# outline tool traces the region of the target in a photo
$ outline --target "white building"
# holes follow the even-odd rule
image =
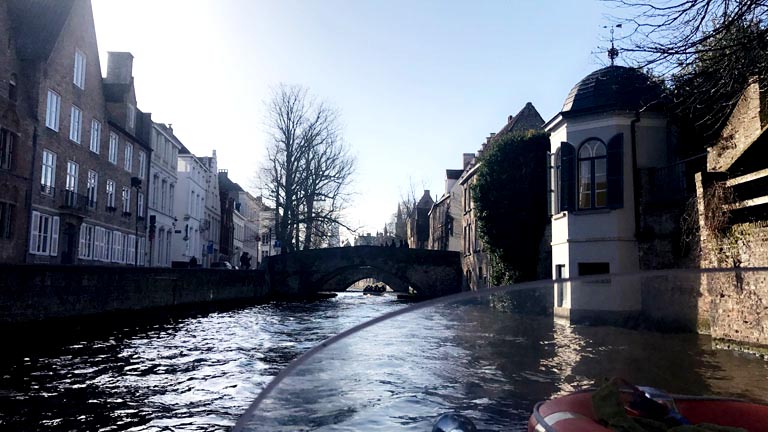
[[[175,219],[174,204],[177,180],[177,158],[182,145],[173,133],[172,127],[164,124],[153,123],[151,139],[152,153],[150,162],[149,195],[149,214],[150,230],[154,229],[154,235],[150,235],[149,261],[151,266],[166,267],[171,267],[173,234],[175,227]]]
[[[240,257],[244,251],[243,248],[244,243],[243,240],[245,236],[245,227],[246,219],[240,212],[240,203],[236,203],[235,209],[233,213],[233,253],[231,256],[231,264],[235,266],[240,266]]]
[[[555,279],[602,274],[634,272],[640,269],[637,235],[638,231],[638,185],[634,174],[640,169],[666,166],[671,158],[667,138],[667,119],[656,107],[661,95],[661,87],[639,70],[618,66],[610,66],[589,74],[572,89],[561,112],[545,124],[545,130],[550,133],[552,161],[552,273]],[[596,312],[616,315],[637,310],[640,306],[639,290],[628,283],[612,284],[609,278],[587,285],[560,283],[555,290],[555,314],[572,320]]]
[[[182,146],[178,156],[178,168],[177,172],[178,180],[174,201],[176,222],[176,228],[173,236],[172,253],[172,262],[188,263],[194,256],[199,266],[202,262],[203,242],[201,231],[201,226],[204,216],[206,192],[206,180],[208,176],[208,171],[206,167],[201,161]]]
[[[275,210],[263,203],[260,196],[259,199],[261,206],[259,220],[260,244],[260,252],[258,258],[259,266],[265,257],[276,255],[280,253],[280,249],[277,245],[275,240],[276,226],[275,220],[276,220]]]
[[[207,167],[206,182],[206,189],[204,213],[201,227],[202,235],[203,249],[202,254],[203,258],[201,264],[205,267],[210,267],[210,263],[219,260],[220,251],[221,223],[220,198],[216,150],[214,150],[211,157],[200,157],[199,160]]]

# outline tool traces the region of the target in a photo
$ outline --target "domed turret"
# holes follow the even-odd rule
[[[592,113],[617,110],[630,111],[646,108],[658,108],[663,94],[663,88],[659,83],[655,82],[647,75],[638,69],[621,66],[611,65],[591,73],[574,86],[565,100],[562,112],[571,114]]]

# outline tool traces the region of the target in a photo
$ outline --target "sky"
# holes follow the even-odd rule
[[[134,77],[139,109],[151,113],[154,121],[173,125],[174,132],[195,155],[207,156],[216,150],[219,169],[227,169],[231,178],[258,197],[261,193],[257,173],[267,145],[265,105],[273,88],[281,83],[301,85],[340,111],[344,139],[358,160],[353,186],[354,197],[345,219],[363,233],[380,231],[395,212],[399,201],[414,188],[418,199],[426,188],[434,199],[444,193],[445,169],[461,169],[462,153],[476,152],[489,133],[497,131],[529,101],[547,121],[558,113],[570,88],[588,73],[606,65],[609,16],[616,13],[606,2],[595,0],[486,0],[482,1],[406,0],[92,0],[102,71],[106,73],[107,51],[130,51],[134,56]]]

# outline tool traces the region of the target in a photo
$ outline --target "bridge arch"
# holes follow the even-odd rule
[[[346,247],[308,250],[268,257],[266,261],[266,277],[270,290],[278,295],[297,296],[309,296],[321,291],[338,291],[346,289],[353,283],[366,277],[375,277],[400,292],[408,292],[408,286],[413,287],[417,295],[428,298],[455,293],[461,291],[463,277],[459,252],[367,246]]]
[[[410,281],[404,280],[388,271],[376,267],[364,265],[352,265],[341,267],[328,274],[323,280],[319,281],[320,286],[319,291],[326,291],[337,292],[346,290],[353,284],[363,279],[372,278],[384,283],[396,292],[403,293],[410,293],[409,288],[412,288],[418,294],[420,289]]]

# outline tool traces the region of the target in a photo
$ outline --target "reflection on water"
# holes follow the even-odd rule
[[[439,413],[456,409],[474,418],[481,429],[520,429],[536,401],[577,388],[602,375],[620,375],[637,382],[693,394],[718,393],[768,402],[768,369],[765,362],[750,356],[711,349],[708,338],[694,335],[662,335],[604,327],[574,327],[560,325],[545,317],[524,317],[492,311],[480,304],[432,308],[385,322],[336,345],[308,363],[269,400],[257,421],[259,430],[429,430],[432,419]],[[208,431],[228,429],[270,379],[292,359],[324,339],[365,320],[404,307],[392,297],[343,294],[339,298],[312,303],[262,305],[229,311],[170,319],[150,319],[109,328],[66,328],[19,347],[20,341],[0,359],[0,430]]]

